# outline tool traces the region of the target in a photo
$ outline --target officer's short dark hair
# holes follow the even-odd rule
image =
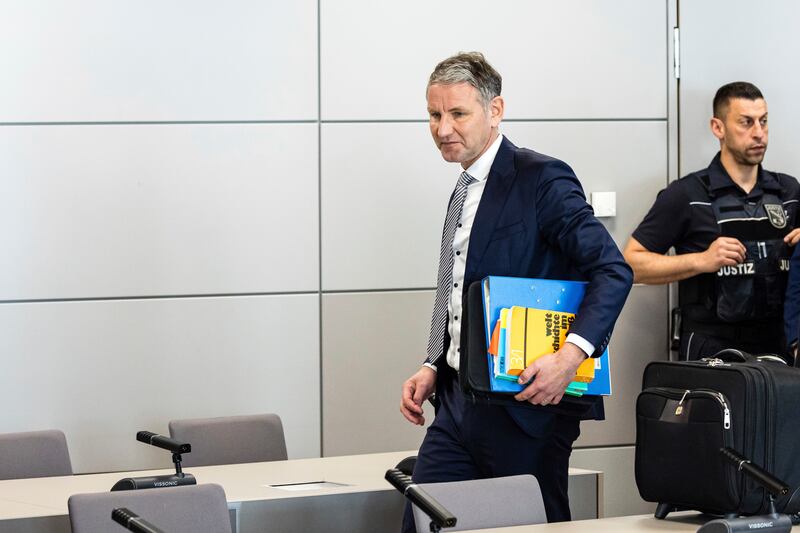
[[[448,85],[462,83],[467,83],[476,89],[484,106],[488,106],[492,99],[500,95],[502,87],[502,77],[488,62],[480,52],[461,52],[453,56],[441,61],[430,75],[427,88],[434,84]]]
[[[713,117],[723,119],[729,103],[731,99],[740,98],[750,100],[764,99],[761,91],[752,83],[741,81],[736,81],[724,85],[718,89],[713,101]]]

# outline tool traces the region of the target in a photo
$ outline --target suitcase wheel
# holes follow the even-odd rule
[[[669,503],[659,502],[654,515],[656,519],[664,519],[671,512],[677,510],[675,506]]]

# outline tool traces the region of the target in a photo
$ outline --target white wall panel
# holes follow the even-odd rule
[[[581,182],[588,201],[592,192],[616,192],[617,216],[600,218],[622,250],[633,231],[645,216],[657,194],[667,184],[667,125],[666,121],[626,122],[597,122],[524,123],[508,122],[500,128],[514,143],[563,160],[571,166]]]
[[[428,2],[421,0],[391,3],[362,0],[344,0],[321,3],[321,41],[322,119],[405,119],[426,117],[424,91],[429,74],[437,62],[459,51],[481,50],[503,76],[509,118],[595,118],[666,117],[667,8],[664,0],[576,0],[568,2],[499,0],[489,4],[479,0]],[[366,23],[353,24],[354,16]]]
[[[274,412],[282,416],[291,458],[318,456],[320,437],[319,393],[318,385],[319,365],[318,296],[298,296],[168,299],[0,305],[0,351],[3,355],[3,370],[0,374],[0,404],[4,405],[0,432],[55,428],[65,430],[76,472],[139,469],[170,464],[169,453],[135,442],[135,432],[144,429],[166,434],[169,419]]]
[[[0,98],[0,122],[59,121],[127,121],[316,119],[317,113],[317,0],[278,1],[240,0],[233,2],[158,1],[150,0],[131,2],[96,0],[57,2],[42,0],[11,0],[0,3]]]
[[[434,144],[426,123],[372,124],[323,124],[321,146],[322,172],[322,290],[435,287],[442,228],[449,197],[461,171],[458,164],[444,162]]]
[[[759,3],[757,12],[753,12],[753,5],[743,0],[707,0],[702,2],[684,1],[680,2],[681,56],[680,112],[681,175],[706,167],[719,149],[719,141],[710,133],[709,120],[712,115],[712,101],[717,89],[726,83],[739,80],[752,82],[762,90],[769,107],[770,145],[763,165],[769,169],[800,176],[800,153],[797,149],[800,138],[796,125],[800,122],[800,108],[796,103],[796,88],[800,82],[800,74],[796,68],[800,39],[797,29],[800,24],[800,13],[795,2],[788,0]],[[733,29],[751,27],[755,19],[758,23],[752,38],[730,38]]]
[[[327,456],[416,449],[422,441],[425,430],[406,421],[399,412],[402,383],[418,370],[425,359],[431,312],[436,291],[408,291],[404,292],[360,293],[324,295],[322,299],[323,349],[323,452]],[[428,402],[423,406],[427,425],[433,420],[433,406]]]
[[[448,200],[461,166],[443,162],[431,139],[426,124],[323,124],[322,144],[322,246],[324,290],[435,287],[442,226]],[[505,123],[500,128],[514,143],[566,160],[577,173],[587,191],[617,191],[618,216],[603,220],[621,248],[643,217],[657,193],[666,183],[666,122],[565,122]]]
[[[55,126],[0,127],[0,250],[0,300],[16,299],[317,290],[318,284],[318,215],[316,125],[306,124]]]

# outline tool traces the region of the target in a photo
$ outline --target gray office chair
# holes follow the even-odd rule
[[[221,486],[214,484],[201,484],[199,485],[73,495],[67,500],[72,533],[125,532],[124,528],[111,520],[112,509],[125,507],[156,527],[168,533],[232,533],[231,525],[225,493]]]
[[[64,433],[57,430],[40,431],[0,434],[0,480],[73,475],[66,439]]]
[[[169,422],[170,435],[173,439],[190,443],[193,451],[182,456],[184,467],[284,460],[288,458],[282,424],[279,416],[274,414],[196,419],[174,420]]]
[[[463,481],[419,484],[422,489],[432,496],[457,518],[456,527],[445,529],[449,532],[454,531],[545,523],[547,519],[539,483],[533,475],[513,476]],[[429,533],[430,518],[414,505],[413,510],[417,533]]]

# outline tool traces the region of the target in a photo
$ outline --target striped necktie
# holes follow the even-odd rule
[[[456,185],[447,213],[442,236],[436,296],[432,316],[431,328],[427,353],[427,362],[433,364],[442,355],[444,346],[444,335],[447,327],[448,309],[448,301],[452,288],[452,274],[454,262],[454,256],[453,245],[456,229],[459,224],[468,186],[476,180],[466,172],[462,172]]]

